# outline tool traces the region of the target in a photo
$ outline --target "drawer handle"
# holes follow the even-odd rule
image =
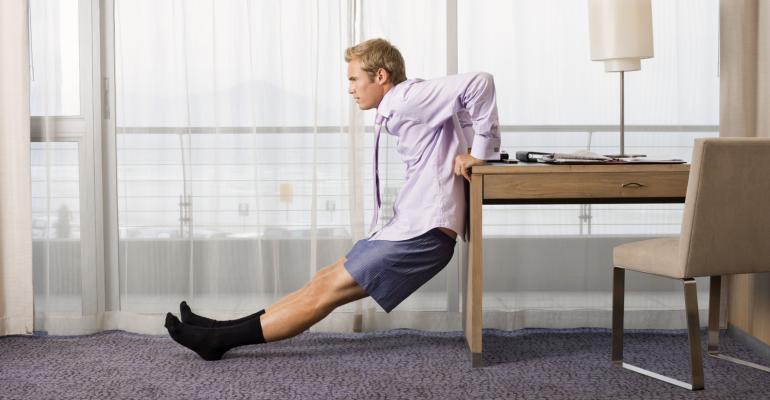
[[[620,186],[623,188],[638,188],[645,187],[646,185],[639,183],[635,182],[631,182],[629,183],[625,183]]]

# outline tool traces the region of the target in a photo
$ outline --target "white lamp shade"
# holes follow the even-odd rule
[[[653,47],[651,5],[651,0],[589,0],[589,22],[591,53],[591,59],[595,61],[605,61],[605,70],[609,72],[630,71],[641,69],[640,59],[653,57]]]

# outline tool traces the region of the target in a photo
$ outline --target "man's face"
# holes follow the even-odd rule
[[[367,110],[377,107],[382,99],[388,87],[387,82],[387,72],[381,68],[372,80],[365,71],[361,69],[361,62],[357,59],[353,59],[348,64],[348,75],[349,87],[348,91],[358,105],[361,110]]]

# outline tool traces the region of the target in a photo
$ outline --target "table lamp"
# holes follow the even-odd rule
[[[605,61],[605,72],[620,72],[620,154],[608,156],[617,158],[626,157],[639,157],[644,155],[633,155],[625,154],[624,143],[624,71],[641,70],[640,60],[653,57],[652,21],[651,12],[651,0],[589,0],[589,21],[591,56],[592,61]]]

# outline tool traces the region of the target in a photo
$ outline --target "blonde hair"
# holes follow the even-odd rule
[[[368,40],[346,49],[345,54],[345,61],[348,63],[355,59],[360,60],[362,69],[366,72],[370,79],[374,79],[376,72],[381,68],[385,69],[389,74],[391,83],[395,85],[406,80],[405,64],[402,56],[398,49],[386,40],[377,38]]]

